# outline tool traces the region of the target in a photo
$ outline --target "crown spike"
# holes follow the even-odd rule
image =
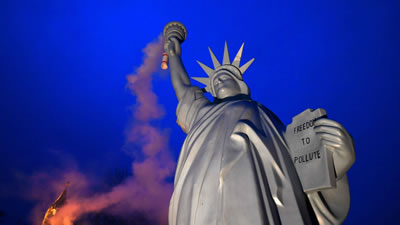
[[[242,66],[240,67],[240,71],[243,75],[244,73],[253,62],[254,60],[254,58],[252,59]]]
[[[210,53],[210,57],[211,56],[214,67],[214,69],[215,69],[220,66],[221,66],[218,60],[212,51],[210,47],[208,47]]]
[[[193,77],[191,78],[207,86],[209,85],[209,78],[201,77]]]
[[[197,60],[198,63],[207,74],[210,78],[214,73],[215,71],[210,68],[199,61]]]
[[[236,55],[232,64],[232,65],[237,67],[238,68],[239,68],[242,55],[244,45],[244,41]]]
[[[225,40],[225,45],[223,59],[223,64],[230,64],[229,52],[228,51],[227,43]]]

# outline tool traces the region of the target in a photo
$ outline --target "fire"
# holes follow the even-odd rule
[[[53,204],[50,206],[46,212],[43,220],[42,225],[50,225],[49,223],[49,219],[54,216],[56,215],[58,209],[64,205],[65,205],[67,198],[67,187],[69,186],[69,182],[68,182],[65,187],[64,191],[60,194]]]

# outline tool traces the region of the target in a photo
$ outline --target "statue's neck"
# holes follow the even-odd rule
[[[243,94],[238,94],[238,95],[227,97],[222,99],[214,98],[214,99],[213,103],[216,104],[229,101],[242,100],[251,100],[251,97],[249,95]]]

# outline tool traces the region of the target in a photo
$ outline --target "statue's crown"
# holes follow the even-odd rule
[[[231,65],[230,60],[227,44],[225,41],[225,45],[222,66],[215,56],[210,47],[209,50],[212,60],[215,69],[211,69],[211,68],[198,61],[197,61],[202,68],[208,76],[208,78],[204,77],[193,77],[191,78],[207,86],[204,89],[208,92],[212,92],[212,88],[211,88],[213,77],[219,73],[219,71],[225,70],[231,72],[228,74],[232,75],[239,80],[243,81],[242,75],[248,68],[254,60],[254,58],[249,61],[245,64],[241,66],[240,65],[244,44],[242,44],[233,61]]]

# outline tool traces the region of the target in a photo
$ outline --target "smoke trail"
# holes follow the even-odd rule
[[[121,184],[113,188],[110,192],[87,196],[91,185],[85,184],[81,184],[78,189],[68,191],[67,204],[60,209],[49,221],[51,225],[71,225],[81,216],[86,213],[97,212],[104,210],[109,210],[113,213],[119,215],[128,215],[135,212],[140,212],[146,214],[157,223],[162,225],[167,224],[168,204],[173,187],[173,185],[165,180],[172,175],[175,163],[169,155],[168,144],[168,133],[151,124],[152,121],[162,118],[164,114],[163,108],[158,104],[156,95],[152,90],[152,80],[159,68],[163,47],[163,41],[161,36],[157,41],[150,43],[145,47],[144,52],[145,56],[143,64],[137,69],[135,73],[127,76],[128,86],[131,92],[136,98],[136,104],[133,108],[133,120],[126,132],[126,144],[135,143],[136,148],[130,151],[140,151],[144,159],[140,161],[134,161],[132,164],[132,170],[133,176],[128,178]],[[80,182],[87,177],[76,171],[70,174],[71,188],[76,182]],[[60,186],[66,180],[59,180],[57,185],[52,185],[61,191]],[[35,220],[38,220],[35,212]],[[140,149],[136,149],[138,145]]]

